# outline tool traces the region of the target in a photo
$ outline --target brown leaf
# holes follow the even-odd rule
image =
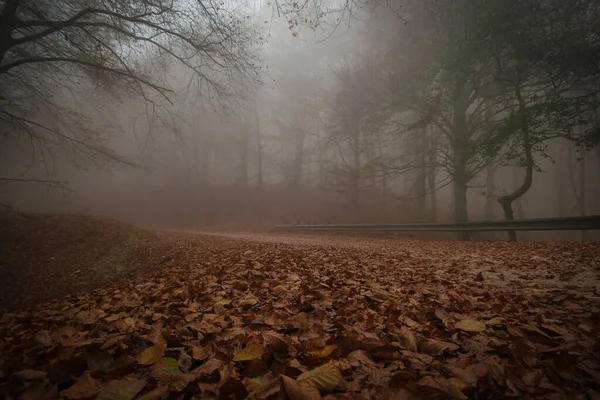
[[[166,342],[160,342],[146,349],[138,356],[137,361],[142,365],[150,365],[155,363],[161,359],[165,353],[167,346]]]
[[[53,341],[50,332],[47,330],[41,330],[35,335],[35,339],[41,346],[46,347],[51,345]]]
[[[136,398],[136,400],[164,400],[168,398],[169,394],[169,387],[167,386],[159,386],[152,390],[153,391],[148,392],[141,396]]]
[[[198,347],[198,346],[192,348],[192,357],[196,360],[204,360],[209,357],[210,354],[213,348],[209,345],[204,345],[206,346],[202,346]]]
[[[88,372],[86,372],[76,380],[74,384],[67,389],[60,392],[60,395],[68,399],[83,399],[92,397],[97,394],[100,390],[100,386],[98,382],[94,379],[91,376]]]
[[[414,352],[418,352],[418,342],[416,337],[412,331],[406,327],[402,327],[400,333],[400,342],[403,347],[408,350]]]
[[[191,374],[198,376],[206,375],[210,375],[221,368],[223,366],[223,362],[217,359],[213,358],[212,358],[199,367],[191,371]]]
[[[446,351],[452,352],[458,350],[459,346],[453,343],[446,342],[438,340],[432,339],[424,339],[419,342],[419,348],[421,352],[434,355],[442,355]]]
[[[307,382],[318,388],[323,393],[331,392],[335,387],[342,377],[337,365],[333,361],[329,361],[328,363],[300,375],[296,380],[300,382]]]
[[[265,384],[261,385],[257,388],[250,392],[247,398],[252,399],[266,399],[270,397],[275,394],[279,393],[281,390],[282,382],[280,378],[274,379]]]
[[[297,381],[290,378],[284,375],[281,376],[284,389],[290,400],[318,400],[322,399],[319,389],[306,382]]]
[[[496,382],[503,385],[505,381],[505,367],[500,360],[496,357],[490,357],[485,360],[486,366],[487,366],[491,376],[493,377]]]
[[[42,380],[46,377],[47,373],[43,371],[31,370],[21,370],[23,371],[16,372],[14,375],[19,378],[23,380],[31,380],[35,381],[38,380]]]
[[[163,337],[162,336],[162,324],[160,321],[155,323],[151,326],[151,329],[144,335],[140,337],[144,339],[154,344],[158,344],[159,342],[164,341]]]
[[[445,393],[456,399],[469,399],[464,394],[454,383],[447,379],[443,378],[435,378],[431,376],[426,376],[417,383],[419,386],[423,386],[433,388]]]
[[[237,351],[233,358],[233,361],[247,361],[256,360],[262,358],[263,352],[262,346],[256,342],[251,342],[243,349]]]
[[[349,354],[345,361],[349,365],[354,367],[358,367],[362,365],[375,365],[369,354],[363,350],[356,350]]]
[[[329,345],[319,350],[317,350],[309,351],[308,353],[318,358],[323,358],[328,357],[336,348],[337,350],[337,345]]]
[[[485,331],[486,327],[485,323],[484,323],[480,321],[468,319],[467,319],[459,321],[455,324],[455,328],[458,329],[465,331],[472,332],[481,332]]]
[[[124,380],[111,381],[109,384],[102,388],[96,400],[132,400],[145,386],[147,381],[136,379],[122,379]]]

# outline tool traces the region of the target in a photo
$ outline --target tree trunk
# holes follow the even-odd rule
[[[467,95],[464,87],[467,82],[458,82],[457,89],[454,101],[453,118],[453,138],[452,145],[453,155],[454,201],[454,214],[455,222],[460,223],[464,223],[468,222],[467,194],[469,180],[467,166],[469,147],[467,117],[466,117],[468,105]],[[467,231],[463,231],[458,234],[459,240],[469,240],[471,234]]]
[[[579,178],[577,184],[574,176],[572,155],[573,147],[570,147],[568,160],[569,166],[569,177],[574,196],[576,201],[579,215],[584,217],[587,213],[586,196],[586,185],[585,162],[585,157],[579,160],[576,160],[579,166],[578,177]],[[582,229],[581,233],[582,237],[582,241],[586,241],[588,231]]]
[[[359,134],[358,130],[355,130],[352,141],[353,145],[353,170],[351,186],[351,206],[354,212],[359,213],[360,172],[360,151]]]
[[[294,138],[294,152],[292,170],[292,177],[291,184],[292,188],[297,189],[299,188],[301,182],[304,151],[304,142],[305,134],[302,132],[297,132]]]
[[[428,187],[430,202],[429,216],[431,222],[437,222],[437,199],[435,179],[436,179],[436,153],[437,143],[433,127],[430,127],[429,132],[428,157],[428,166],[427,173]]]
[[[382,200],[382,204],[384,208],[387,208],[387,193],[388,189],[387,184],[387,175],[384,170],[382,174],[381,190]],[[378,150],[380,162],[380,166],[384,165],[383,164],[384,157],[383,148],[383,144],[381,138],[382,137],[379,137],[378,144]]]
[[[486,195],[485,216],[486,220],[490,221],[494,220],[494,209],[496,193],[495,192],[495,180],[496,166],[491,164],[486,167]]]
[[[18,6],[19,0],[6,0],[0,16],[0,64],[1,64],[8,50],[13,45],[12,33],[17,26],[19,22],[18,18],[16,14]]]
[[[426,187],[427,165],[427,133],[425,125],[419,134],[420,160],[421,167],[419,169],[417,179],[417,217],[419,222],[425,222],[426,218],[426,209],[427,191]]]
[[[587,207],[586,196],[587,192],[586,187],[586,160],[584,155],[580,161],[580,186],[579,184],[580,192],[580,216],[587,216]],[[582,241],[587,241],[589,236],[589,230],[582,230],[581,234],[582,236]]]
[[[555,196],[556,200],[556,212],[559,217],[563,217],[567,216],[567,214],[564,197],[564,188],[563,183],[564,169],[563,160],[564,158],[562,152],[563,150],[562,141],[557,141],[555,152],[554,161],[554,185],[556,192]]]
[[[263,187],[263,178],[262,157],[261,134],[260,129],[260,122],[258,110],[258,105],[256,111],[256,133],[257,155],[257,188],[262,191]]]
[[[512,210],[512,203],[523,196],[530,188],[532,184],[534,162],[533,158],[529,124],[527,113],[526,104],[521,94],[520,86],[515,86],[515,92],[519,105],[520,128],[522,135],[522,140],[525,157],[525,164],[526,172],[525,177],[521,185],[516,190],[509,194],[498,198],[498,201],[502,207],[506,220],[514,220],[514,214]],[[517,237],[515,231],[508,231],[509,241],[516,241]]]
[[[238,184],[242,187],[247,187],[248,183],[248,134],[244,133],[241,142],[240,152],[239,156],[238,173]]]

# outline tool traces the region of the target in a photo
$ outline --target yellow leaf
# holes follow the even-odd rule
[[[338,368],[333,361],[329,361],[328,363],[300,375],[296,380],[300,382],[306,382],[318,388],[323,393],[331,392],[336,386],[342,377]]]
[[[593,330],[592,329],[589,325],[583,323],[579,325],[578,324],[578,329],[579,328],[584,331],[588,333],[589,333]]]
[[[318,358],[323,358],[328,356],[338,347],[335,345],[329,345],[319,350],[317,350],[309,351],[308,353]]]
[[[307,330],[311,327],[310,326],[307,314],[305,313],[301,313],[297,315],[297,319],[299,322],[302,329]]]
[[[247,361],[259,359],[263,356],[263,350],[261,345],[257,343],[250,343],[243,349],[237,352],[234,356],[233,361]]]

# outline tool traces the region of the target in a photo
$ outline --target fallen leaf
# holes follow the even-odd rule
[[[146,349],[138,356],[137,361],[142,365],[150,365],[155,363],[161,359],[165,353],[167,346],[166,342],[160,342]]]
[[[257,343],[253,343],[251,342],[244,348],[238,351],[233,357],[233,361],[249,361],[259,359],[263,356],[263,350],[261,345]]]
[[[136,379],[125,379],[121,380],[113,381],[102,388],[96,399],[97,400],[132,400],[145,386],[147,381]]]
[[[419,342],[419,350],[424,353],[435,355],[442,355],[446,351],[452,352],[458,350],[459,346],[453,343],[446,342],[438,340],[432,339],[424,339]]]
[[[60,392],[60,395],[68,399],[84,399],[92,397],[97,394],[100,390],[100,386],[98,382],[94,379],[91,376],[88,372],[86,372],[77,379],[73,385],[66,389]]]
[[[290,378],[284,375],[281,376],[284,389],[290,400],[318,400],[322,399],[319,389],[306,382],[297,381]]]
[[[324,358],[329,356],[337,347],[337,345],[329,345],[319,350],[317,350],[309,351],[308,353],[318,358]]]
[[[167,386],[159,386],[152,390],[153,391],[148,392],[143,395],[136,398],[136,400],[164,400],[168,398],[169,394],[169,387]]]
[[[333,361],[329,361],[328,363],[300,375],[296,380],[300,382],[307,382],[318,388],[323,393],[331,392],[335,387],[342,377],[337,365]]]
[[[433,388],[445,393],[456,399],[469,399],[454,383],[447,379],[443,378],[435,378],[431,376],[426,376],[417,383],[417,385]]]
[[[192,350],[192,357],[196,360],[204,360],[209,357],[210,353],[211,353],[212,349],[210,345],[205,345],[207,346],[201,346],[193,347]]]
[[[486,327],[485,323],[476,320],[466,319],[467,320],[462,320],[458,322],[455,324],[455,328],[458,329],[465,331],[472,332],[481,332],[485,331]]]
[[[414,352],[418,352],[418,342],[416,337],[412,331],[406,327],[402,327],[400,333],[400,342],[403,347],[408,350]]]

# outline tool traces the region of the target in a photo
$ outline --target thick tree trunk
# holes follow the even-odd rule
[[[563,217],[567,216],[567,213],[564,196],[564,182],[563,178],[564,174],[564,169],[563,160],[564,158],[562,153],[563,151],[562,141],[558,141],[556,145],[555,153],[554,158],[554,177],[553,181],[555,190],[556,206],[556,213],[559,217]]]
[[[490,221],[494,220],[494,209],[496,193],[495,190],[495,182],[496,166],[491,164],[486,167],[486,195],[485,216],[486,220]]]
[[[17,15],[16,16],[19,0],[6,0],[0,16],[0,64],[1,64],[8,50],[12,45],[12,33],[19,23]]]
[[[586,182],[586,161],[585,156],[580,160],[580,186],[579,184],[580,192],[580,216],[587,216],[587,201],[586,197],[587,193]],[[581,233],[582,237],[582,241],[587,241],[589,237],[589,230],[582,230]]]
[[[512,203],[523,196],[530,188],[532,183],[534,162],[532,150],[532,145],[531,141],[529,123],[527,113],[526,104],[521,94],[520,86],[515,86],[515,94],[519,104],[520,124],[520,128],[522,135],[522,141],[525,158],[525,164],[526,172],[525,177],[521,185],[516,190],[509,194],[498,198],[498,201],[502,207],[506,220],[514,220],[514,214],[512,208]],[[516,241],[517,239],[515,231],[509,231],[509,241]]]

